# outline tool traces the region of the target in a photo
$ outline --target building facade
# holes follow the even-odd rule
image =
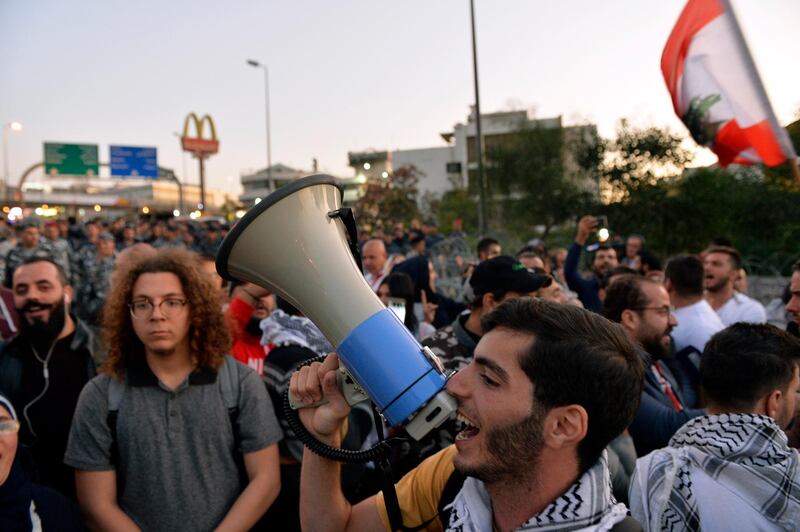
[[[428,195],[440,196],[451,189],[468,187],[477,170],[476,127],[474,108],[465,123],[456,123],[451,131],[440,134],[447,146],[404,150],[352,152],[347,153],[350,165],[354,170],[356,180],[363,183],[370,179],[386,178],[393,171],[404,166],[413,166],[421,173],[417,187],[419,200]],[[482,114],[481,126],[483,141],[483,154],[485,160],[487,151],[512,141],[521,129],[563,129],[565,150],[562,155],[567,175],[574,179],[587,191],[597,194],[598,188],[596,176],[581,170],[576,155],[569,147],[579,141],[586,143],[596,142],[597,134],[595,125],[568,126],[564,128],[561,116],[541,119],[533,119],[523,110]]]

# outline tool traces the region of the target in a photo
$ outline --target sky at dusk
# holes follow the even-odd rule
[[[353,175],[347,163],[347,151],[419,148],[445,145],[439,134],[464,121],[474,100],[468,0],[211,1],[0,0],[0,122],[21,121],[24,130],[10,134],[8,147],[12,184],[26,167],[42,160],[42,142],[56,141],[100,144],[100,161],[108,161],[108,144],[157,146],[160,165],[172,168],[182,178],[184,159],[176,136],[188,111],[211,114],[217,124],[221,152],[206,162],[210,187],[238,193],[240,173],[266,165],[263,71],[245,65],[248,57],[269,65],[273,162],[310,170],[314,157],[322,170],[344,178]],[[683,6],[683,0],[475,0],[482,112],[529,108],[539,117],[562,115],[566,124],[594,122],[603,136],[612,136],[618,119],[628,117],[635,125],[659,125],[685,132],[674,113],[658,66],[663,46]],[[733,0],[734,6],[778,118],[783,125],[795,119],[800,108],[800,42],[796,33],[800,4],[797,0]],[[186,182],[197,183],[196,163],[186,156]],[[707,153],[699,161],[714,162]]]

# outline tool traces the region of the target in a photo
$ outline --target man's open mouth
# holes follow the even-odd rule
[[[455,439],[457,441],[471,438],[477,435],[481,431],[474,423],[474,422],[459,412],[457,413],[456,422],[457,433]]]

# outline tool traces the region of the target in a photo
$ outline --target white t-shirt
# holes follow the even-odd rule
[[[766,323],[767,319],[766,315],[766,311],[763,305],[757,301],[741,293],[734,292],[734,295],[721,307],[716,311],[723,323],[727,326],[740,322],[757,323]]]
[[[678,325],[672,330],[672,336],[676,352],[690,346],[702,352],[709,339],[717,332],[725,328],[725,325],[707,301],[701,299],[699,302],[674,310]]]

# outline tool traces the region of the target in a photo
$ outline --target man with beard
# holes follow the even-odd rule
[[[677,323],[671,309],[669,296],[663,286],[646,278],[633,274],[628,274],[618,278],[608,288],[604,303],[604,315],[610,320],[621,324],[630,339],[638,343],[640,347],[639,354],[647,370],[639,409],[629,428],[639,456],[666,445],[675,431],[691,418],[704,414],[704,410],[687,408],[693,403],[692,397],[684,397],[692,390],[682,390],[675,377],[663,361],[670,353],[670,332]]]
[[[714,335],[706,346],[700,366],[701,378],[708,403],[708,415],[692,419],[680,428],[671,439],[668,446],[639,459],[630,492],[631,512],[647,530],[797,530],[800,523],[800,455],[788,446],[784,431],[793,420],[800,386],[800,341],[774,326],[757,324],[738,323]]]
[[[739,322],[758,323],[766,323],[767,319],[765,308],[761,303],[735,290],[734,285],[740,275],[739,271],[742,267],[742,261],[741,256],[737,250],[731,247],[719,246],[710,248],[705,252],[704,261],[704,287],[706,291],[706,299],[726,326]]]
[[[447,447],[412,470],[395,486],[403,526],[433,531],[546,530],[618,530],[628,524],[625,506],[612,498],[604,448],[633,418],[641,392],[644,369],[634,347],[620,328],[583,309],[522,297],[501,304],[483,318],[483,333],[470,364],[447,380],[447,391],[456,399],[461,427],[454,446]],[[305,450],[303,458],[300,513],[304,531],[344,530],[377,531],[397,529],[390,521],[384,492],[351,506],[339,490],[340,465]],[[336,386],[337,356],[331,355],[323,362],[302,368],[291,378],[290,391],[303,403],[310,404],[326,397],[328,403],[299,411],[306,428],[327,445],[340,446],[343,421],[350,409]]]
[[[96,373],[96,368],[104,357],[98,338],[86,324],[69,314],[69,305],[74,292],[67,283],[62,269],[50,259],[30,258],[17,268],[13,277],[14,304],[20,317],[20,333],[0,351],[0,393],[9,398],[20,413],[20,442],[30,450],[38,472],[38,482],[74,497],[73,470],[62,463],[71,423],[81,389]]]
[[[589,278],[585,278],[577,271],[582,251],[591,233],[597,229],[598,221],[594,216],[586,215],[580,219],[575,239],[569,249],[564,265],[564,274],[568,287],[576,293],[586,309],[599,313],[602,309],[602,302],[599,295],[603,276],[618,266],[618,260],[615,250],[609,245],[600,245],[595,252],[592,268],[593,273]]]

